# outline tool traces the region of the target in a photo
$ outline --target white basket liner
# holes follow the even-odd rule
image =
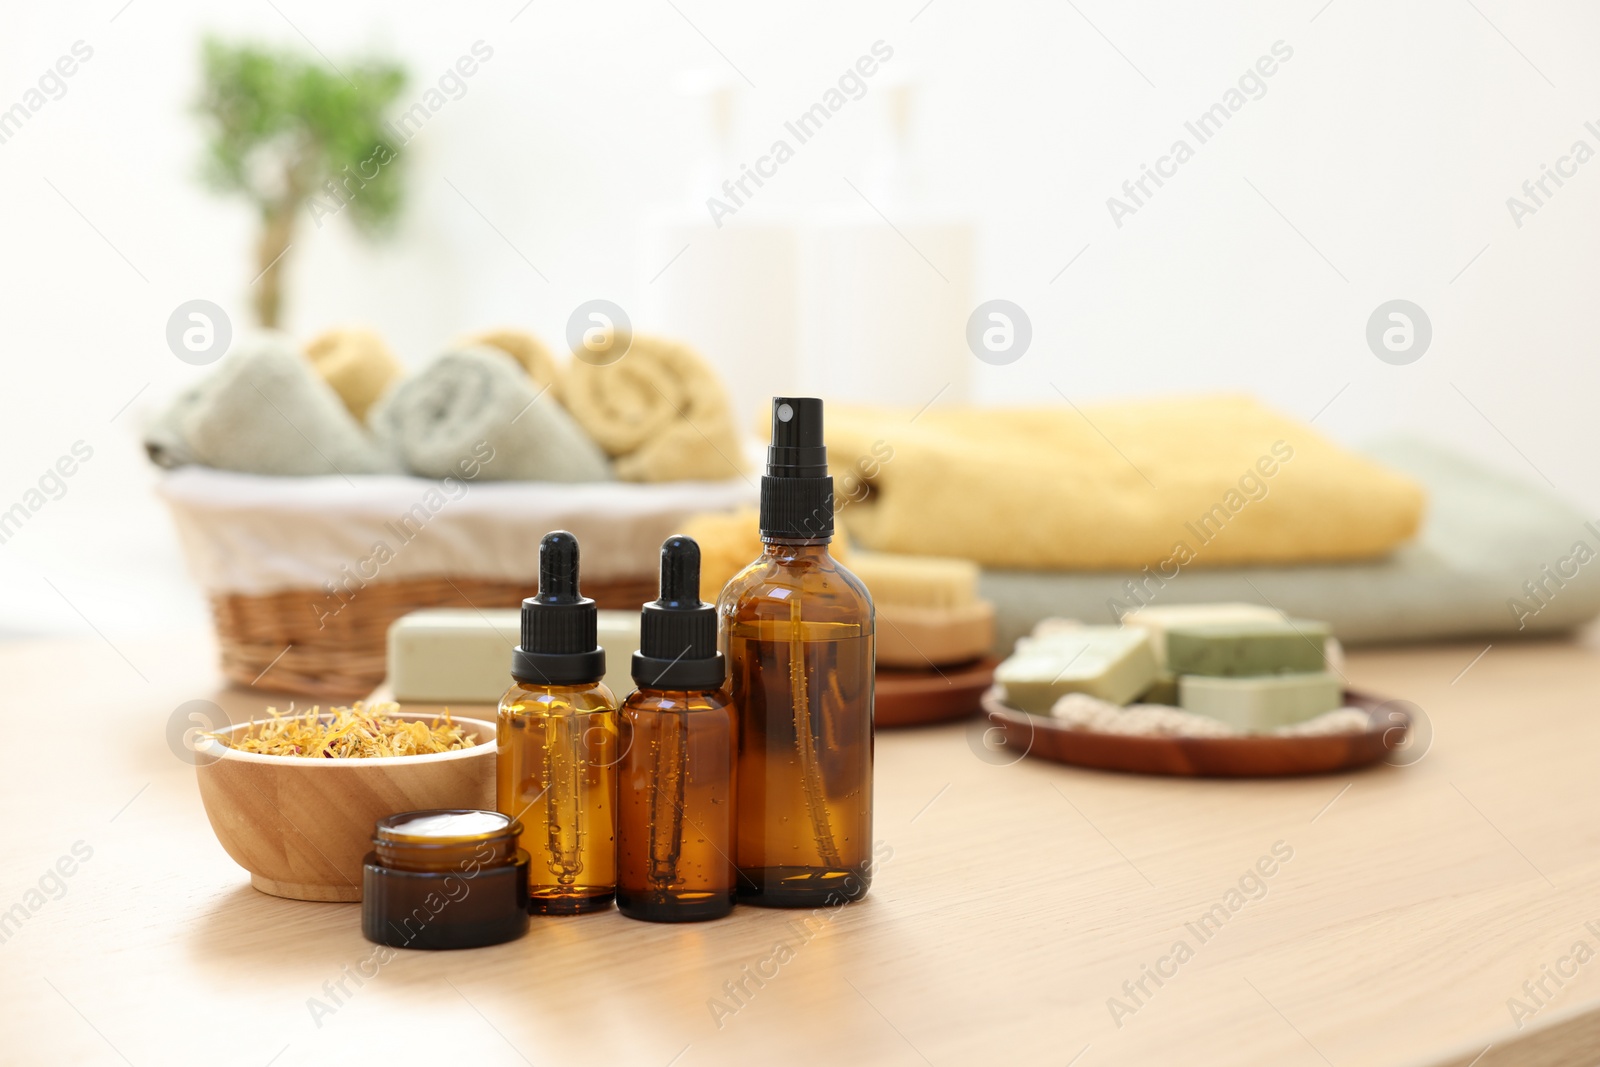
[[[759,497],[753,481],[569,484],[482,481],[445,483],[405,476],[266,477],[187,466],[164,476],[157,490],[170,507],[193,575],[209,593],[266,594],[288,589],[321,588],[354,572],[367,581],[446,576],[537,583],[539,540],[546,531],[566,528],[580,540],[582,577],[596,581],[657,575],[660,545],[691,514],[753,506]],[[420,533],[405,541],[401,519],[410,512]],[[379,564],[378,543],[385,545],[393,558]]]

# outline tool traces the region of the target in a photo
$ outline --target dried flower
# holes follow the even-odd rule
[[[217,734],[210,735],[239,751],[266,755],[305,758],[353,759],[434,754],[474,747],[478,741],[453,722],[448,711],[430,722],[395,718],[400,706],[389,702],[369,707],[358,701],[351,707],[337,707],[324,714],[318,705],[303,713],[280,714],[275,707],[267,709],[272,718],[252,724],[244,734],[233,739]]]

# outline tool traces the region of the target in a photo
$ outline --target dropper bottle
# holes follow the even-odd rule
[[[828,554],[834,523],[832,478],[828,476],[820,399],[778,397],[773,400],[772,440],[761,488],[760,527],[764,553],[726,585],[717,605],[737,719],[736,795],[738,892],[742,902],[775,907],[810,907],[860,899],[870,885],[873,766],[874,608],[864,584]]]
[[[728,914],[734,903],[733,705],[725,688],[726,660],[718,649],[716,609],[699,599],[700,553],[695,540],[676,535],[661,545],[660,597],[642,608],[640,648],[631,661],[635,689],[619,713],[620,741],[617,905],[622,914],[645,921],[676,922],[715,919]]]
[[[498,712],[497,809],[524,826],[521,843],[533,858],[529,868],[529,911],[535,914],[573,914],[609,907],[615,893],[615,819],[617,740],[616,698],[604,684],[605,652],[598,644],[596,603],[579,592],[578,540],[568,531],[546,533],[540,544],[540,583],[537,595],[522,601],[521,644],[513,651],[512,685],[501,699]]]

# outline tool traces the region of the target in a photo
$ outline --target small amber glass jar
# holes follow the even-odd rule
[[[439,809],[395,814],[378,821],[373,838],[374,850],[366,856],[363,872],[363,933],[369,940],[393,947],[432,949],[466,948],[495,944],[521,937],[528,927],[528,854],[517,847],[521,825],[502,813],[467,809]]]

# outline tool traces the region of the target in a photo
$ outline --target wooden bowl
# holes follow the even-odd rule
[[[1345,690],[1345,705],[1365,710],[1370,718],[1364,732],[1334,735],[1287,737],[1252,735],[1233,737],[1155,737],[1120,735],[1071,728],[1053,718],[1034,715],[1006,706],[993,689],[984,694],[983,705],[992,727],[1001,730],[1007,751],[1088,768],[1143,774],[1192,777],[1283,777],[1348,771],[1396,756],[1398,762],[1410,762],[1403,754],[1413,722],[1402,701],[1385,701],[1370,694]]]
[[[478,743],[472,748],[437,754],[366,759],[307,759],[240,752],[213,739],[196,746],[198,783],[205,810],[217,838],[230,857],[249,872],[255,889],[275,896],[318,901],[360,901],[363,864],[378,819],[397,812],[441,808],[494,809],[495,800],[496,725],[489,721],[452,717]],[[434,712],[401,710],[396,718],[432,721]],[[248,722],[221,732],[230,738],[249,728]]]

